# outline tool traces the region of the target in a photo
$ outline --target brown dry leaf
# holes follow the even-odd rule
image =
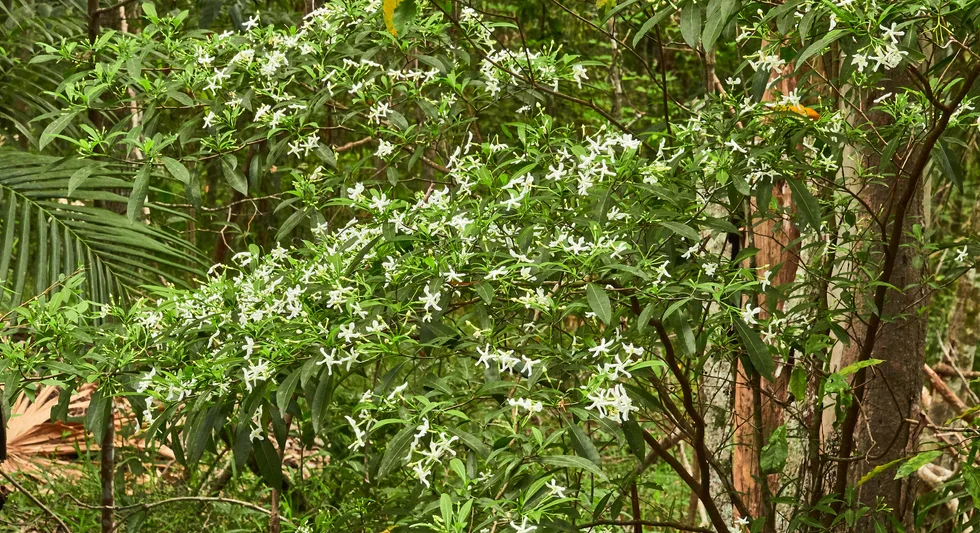
[[[60,391],[57,387],[49,386],[38,390],[33,402],[22,393],[13,404],[7,426],[7,461],[0,465],[0,469],[7,473],[32,471],[43,469],[78,475],[74,469],[65,469],[78,454],[78,450],[97,450],[99,446],[87,441],[83,424],[76,422],[60,422],[51,420],[51,410],[58,405]],[[124,437],[119,429],[133,418],[127,403],[121,403],[116,406],[121,416],[116,417],[116,446],[128,446],[146,450],[146,441],[136,437]],[[92,394],[96,389],[96,384],[92,383],[83,386],[70,397],[68,411],[70,416],[80,418],[85,416]],[[156,451],[161,458],[173,460],[174,454],[169,448],[162,446]]]

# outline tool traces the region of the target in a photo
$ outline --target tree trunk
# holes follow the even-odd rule
[[[100,476],[102,493],[101,498],[101,533],[114,533],[114,473],[115,469],[114,452],[114,432],[115,428],[114,407],[110,398],[110,405],[100,448]]]
[[[752,379],[739,361],[736,365],[735,403],[734,416],[735,426],[733,456],[733,480],[735,488],[741,493],[754,517],[773,514],[765,503],[768,498],[762,488],[759,460],[760,449],[756,443],[760,435],[764,444],[773,430],[783,423],[783,412],[770,398],[786,400],[789,372],[778,372],[775,382],[761,381],[759,390],[753,390]],[[760,249],[755,258],[756,266],[763,270],[780,268],[771,279],[773,287],[794,282],[799,265],[799,245],[794,243],[799,237],[799,232],[786,214],[766,218],[745,228],[747,245]],[[772,197],[780,208],[789,214],[793,209],[791,193],[786,182],[781,180],[773,185]],[[783,77],[776,87],[783,95],[796,88],[795,78]],[[760,296],[760,319],[768,319],[771,306],[764,294]],[[752,201],[749,214],[755,221],[761,209]],[[778,475],[770,475],[765,483],[771,487],[778,487]],[[773,94],[768,90],[762,100],[773,101]],[[757,407],[763,412],[756,413],[756,395],[763,396]],[[781,311],[784,301],[776,301],[774,306]],[[762,427],[758,427],[754,420],[761,420]],[[762,206],[763,212],[768,211],[768,206]]]
[[[855,450],[842,449],[842,453],[863,459],[853,462],[848,479],[837,479],[838,490],[846,480],[850,484],[877,467],[907,456],[915,451],[916,444],[909,420],[918,419],[922,386],[922,368],[925,361],[926,317],[914,312],[926,304],[926,294],[922,285],[924,260],[914,247],[900,246],[897,251],[890,279],[881,280],[898,288],[887,291],[881,314],[882,320],[869,353],[870,358],[884,361],[855,376],[852,387],[864,387],[863,393],[855,393],[859,414],[853,435],[842,435],[842,443],[853,437]],[[922,217],[921,188],[912,192],[911,201],[904,207],[899,204],[911,183],[918,188],[921,184],[904,176],[892,178],[889,182],[868,184],[860,195],[879,218],[886,217],[889,234],[899,211],[906,210],[899,237],[904,240],[905,235]],[[859,488],[858,501],[873,510],[882,504],[891,509],[894,518],[910,527],[912,497],[914,493],[915,475],[897,480],[888,471],[870,479]],[[859,309],[850,326],[853,343],[844,351],[842,365],[857,361],[861,352],[868,353],[867,323],[874,309],[858,296]],[[906,84],[902,78],[886,80],[886,87],[869,95],[863,103],[865,109],[873,108],[873,100]],[[862,164],[865,169],[878,169],[882,163],[876,152],[863,153]],[[906,155],[907,167],[913,167],[915,159],[930,156],[920,147],[915,147]],[[868,117],[876,127],[888,124],[891,118],[883,113],[868,112]],[[871,251],[879,258],[885,257],[887,244],[882,236]],[[889,170],[895,170],[890,162],[885,162]],[[848,431],[846,422],[841,431]]]

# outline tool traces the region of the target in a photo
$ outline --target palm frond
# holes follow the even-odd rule
[[[125,216],[94,204],[98,201],[125,203],[127,199],[116,191],[125,191],[132,187],[125,168],[99,166],[69,194],[69,183],[73,173],[93,163],[72,158],[62,159],[10,150],[0,150],[0,286],[3,290],[0,308],[10,308],[44,291],[62,276],[68,276],[82,269],[86,274],[85,292],[90,300],[107,303],[111,298],[126,299],[139,293],[139,286],[164,282],[184,287],[191,276],[200,274],[203,263],[202,255],[188,242],[172,232],[149,224],[129,222]]]

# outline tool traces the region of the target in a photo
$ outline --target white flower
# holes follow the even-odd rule
[[[384,193],[379,193],[378,196],[374,197],[367,206],[382,213],[385,209],[391,202]]]
[[[518,399],[510,398],[508,400],[508,404],[516,408],[522,408],[530,413],[537,413],[543,411],[543,404],[539,401],[535,402],[528,398],[522,398]]]
[[[253,363],[248,368],[243,369],[243,380],[249,393],[250,391],[251,393],[255,384],[268,378],[271,373],[271,369],[268,362],[261,359]]]
[[[152,383],[152,379],[156,373],[156,368],[152,367],[150,372],[143,377],[137,384],[135,387],[135,392],[142,393],[146,391]]]
[[[586,69],[583,65],[578,64],[573,66],[572,71],[572,76],[577,85],[581,89],[582,87],[582,82],[585,80],[589,80]]]
[[[242,24],[242,28],[247,32],[253,29],[258,26],[259,17],[258,13],[250,18]]]
[[[442,311],[442,309],[439,305],[439,301],[441,297],[441,292],[438,291],[434,293],[430,292],[429,286],[424,287],[424,295],[419,302],[424,304],[424,310],[427,311],[431,308],[437,311]]]
[[[515,531],[515,533],[530,533],[536,530],[537,526],[527,524],[528,517],[524,515],[521,525],[517,525],[515,522],[511,521],[510,525]]]
[[[609,349],[613,344],[614,341],[611,339],[602,339],[600,343],[587,350],[595,356],[602,354],[609,354]]]
[[[204,118],[204,127],[207,128],[212,126],[212,123],[216,117],[216,116],[213,112],[209,110],[207,114]]]
[[[390,107],[388,104],[379,101],[376,106],[369,112],[367,118],[376,124],[380,124],[382,118],[387,117],[390,112]]]
[[[610,418],[624,423],[628,420],[630,412],[638,410],[633,406],[631,398],[627,394],[623,384],[619,383],[615,387],[603,389],[598,389],[594,392],[587,395],[587,399],[592,400],[592,404],[586,407],[587,410],[597,410],[602,418]]]
[[[897,46],[893,43],[889,43],[883,48],[878,48],[875,50],[875,54],[872,58],[876,63],[875,69],[876,71],[878,66],[882,65],[888,70],[894,69],[896,67],[901,63],[903,57],[909,53],[907,51],[899,50]]]
[[[762,277],[763,278],[760,282],[763,291],[766,291],[771,284],[771,278],[772,274],[771,270],[768,269],[763,272]]]
[[[726,142],[725,141],[724,145],[729,147],[734,151],[736,151],[741,153],[745,153],[748,151],[747,150],[738,145],[734,140],[730,140]]]
[[[384,158],[394,152],[396,148],[394,144],[382,139],[380,141],[375,155],[380,158]]]
[[[697,252],[700,246],[699,243],[696,243],[690,247],[682,256],[683,259],[689,259],[692,255],[693,254]]]
[[[251,430],[249,435],[249,439],[253,442],[256,440],[264,440],[263,432],[261,427],[256,427]]]
[[[747,303],[744,311],[742,312],[741,317],[746,324],[753,325],[758,323],[754,316],[758,315],[761,311],[761,307],[753,307],[751,303]]]
[[[560,498],[566,498],[564,491],[567,489],[565,487],[558,485],[553,478],[546,486],[550,491],[550,495]]]
[[[965,262],[967,258],[968,254],[968,250],[967,246],[963,246],[962,248],[958,250],[956,255],[955,260],[959,262]]]
[[[245,336],[245,343],[243,347],[246,353],[245,359],[249,359],[253,352],[255,346],[254,342],[252,338]]]
[[[705,275],[710,277],[714,276],[718,266],[717,263],[706,263],[701,267]]]
[[[867,55],[862,54],[853,54],[851,64],[856,66],[858,72],[862,72],[869,64]]]
[[[887,39],[892,41],[892,43],[897,44],[899,40],[898,38],[905,35],[905,31],[897,31],[896,29],[897,23],[892,23],[890,28],[886,28],[881,24],[880,28],[883,32],[883,38]]]
[[[345,418],[352,427],[355,435],[355,441],[348,446],[349,449],[358,449],[366,446],[366,431],[360,428],[355,420],[349,416],[345,416]]]

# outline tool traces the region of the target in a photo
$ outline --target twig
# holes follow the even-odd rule
[[[339,153],[361,146],[370,142],[374,139],[372,138],[374,137],[368,136],[359,140],[350,142],[340,146],[334,147],[333,150],[335,153]]]
[[[93,14],[99,15],[116,10],[129,4],[137,0],[123,0],[115,4],[95,10]]]
[[[66,532],[71,533],[71,529],[66,525],[64,521],[38,499],[30,493],[21,485],[4,471],[0,470],[0,475],[17,488],[22,493],[36,505],[42,509],[56,521],[58,522],[60,528]]]
[[[221,497],[195,496],[182,496],[146,503],[111,507],[115,511],[147,511],[154,508],[173,503],[188,502],[204,502],[225,503],[237,505],[271,516],[271,511],[252,503],[236,499]],[[86,509],[102,509],[102,506],[94,506],[80,501],[70,495],[68,496],[78,505]],[[292,523],[288,520],[284,519],[288,523]]]
[[[923,368],[933,388],[943,399],[948,404],[956,409],[958,416],[967,422],[972,423],[974,419],[974,415],[969,408],[948,386],[934,370],[927,364],[923,364]]]

